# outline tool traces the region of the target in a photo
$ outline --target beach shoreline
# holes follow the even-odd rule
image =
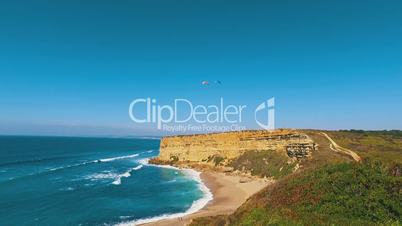
[[[212,216],[230,214],[234,212],[239,207],[251,196],[259,191],[268,185],[273,183],[273,181],[265,179],[248,177],[249,176],[236,175],[210,170],[201,171],[200,176],[202,182],[209,190],[212,193],[213,199],[208,202],[204,207],[194,213],[171,219],[161,219],[161,220],[149,223],[141,224],[139,225],[154,226],[167,226],[171,225],[180,226],[189,225],[193,219],[200,217]]]

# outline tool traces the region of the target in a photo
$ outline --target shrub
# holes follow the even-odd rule
[[[230,166],[237,170],[243,170],[250,171],[252,175],[265,176],[267,177],[280,178],[289,174],[292,173],[296,163],[288,164],[289,158],[284,154],[274,151],[266,150],[264,151],[250,151],[246,152],[230,163]]]

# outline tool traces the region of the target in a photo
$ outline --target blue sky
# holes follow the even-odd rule
[[[175,98],[186,98],[198,104],[216,104],[221,96],[230,104],[254,106],[271,97],[276,97],[276,127],[338,129],[402,129],[402,26],[402,1],[388,1],[182,1],[149,0],[123,1],[16,1],[0,2],[0,134],[107,135],[150,135],[160,133],[150,126],[131,123],[127,112],[129,104],[134,98],[153,97],[163,104],[168,104]],[[221,80],[223,85],[206,87],[201,86],[203,80]],[[245,124],[253,128],[251,117],[245,119]]]

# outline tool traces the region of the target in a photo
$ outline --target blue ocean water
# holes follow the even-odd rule
[[[195,202],[205,197],[205,193],[193,174],[167,167],[158,167],[147,163],[147,159],[158,155],[159,140],[149,139],[49,137],[10,136],[0,136],[0,224],[9,226],[18,225],[113,225],[124,222],[135,222],[140,219],[145,219],[161,216],[165,217],[177,213],[183,213],[194,207]]]

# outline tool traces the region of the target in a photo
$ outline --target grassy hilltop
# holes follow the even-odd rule
[[[303,162],[303,167],[295,173],[283,173],[277,183],[264,189],[252,197],[233,214],[228,216],[219,216],[204,218],[199,218],[193,221],[192,225],[212,225],[217,226],[222,225],[242,225],[247,226],[264,225],[401,225],[402,219],[402,131],[325,131],[307,130],[305,131],[319,146],[311,160]],[[249,156],[243,156],[242,162],[248,162],[249,166],[253,166],[258,175],[277,175],[276,167],[260,167],[261,158],[271,158],[263,153],[254,153],[250,152]],[[353,151],[363,159],[357,163],[347,152],[334,151],[334,146],[323,136],[322,132],[328,134],[337,144]],[[280,159],[274,159],[273,165],[280,163]]]
[[[386,163],[395,162],[402,163],[402,131],[373,131],[351,130],[345,130],[341,131],[330,131],[326,132],[340,145],[352,149],[365,159],[372,159],[379,160]]]

